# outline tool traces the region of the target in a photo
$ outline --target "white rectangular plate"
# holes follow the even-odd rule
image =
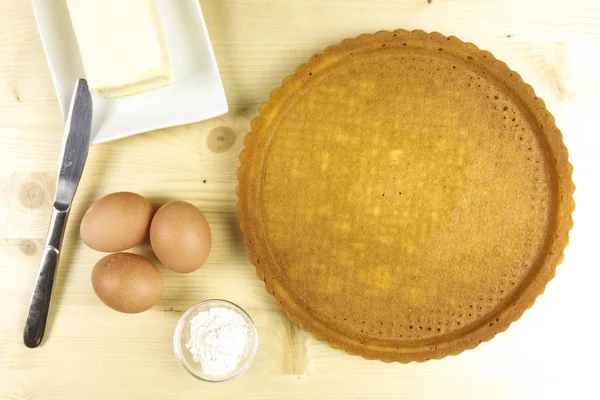
[[[105,142],[148,131],[205,120],[226,113],[228,109],[226,98],[208,33],[198,0],[158,0],[158,8],[172,61],[175,81],[172,85],[130,96],[115,98],[109,98],[93,93],[93,118],[92,135],[94,144]],[[64,121],[69,109],[72,92],[77,79],[85,77],[78,48],[65,0],[32,0],[34,11],[48,64],[52,75]],[[111,29],[108,21],[106,29]]]

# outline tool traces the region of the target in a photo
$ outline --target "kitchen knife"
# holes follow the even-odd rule
[[[30,304],[24,332],[24,342],[27,347],[34,348],[41,343],[44,333],[48,316],[53,285],[59,258],[63,235],[73,199],[82,174],[87,157],[91,140],[92,108],[92,101],[87,82],[83,79],[79,79],[75,87],[66,123],[61,156],[61,163],[57,181],[56,191],[50,224],[35,285]]]

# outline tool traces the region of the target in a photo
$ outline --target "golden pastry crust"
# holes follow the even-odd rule
[[[238,177],[240,224],[251,259],[266,287],[293,320],[334,347],[368,358],[399,362],[422,361],[453,355],[474,347],[504,330],[530,307],[552,277],[566,247],[574,209],[572,171],[560,132],[543,102],[515,71],[475,45],[436,33],[398,30],[348,39],[317,54],[290,75],[262,107],[245,140]]]

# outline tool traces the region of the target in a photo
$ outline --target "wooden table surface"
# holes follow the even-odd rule
[[[92,148],[70,219],[54,294],[49,328],[43,345],[31,351],[22,344],[22,330],[51,210],[62,134],[62,120],[29,0],[1,0],[0,13],[0,399],[169,399],[289,399],[312,398],[343,399],[502,399],[599,398],[597,386],[598,334],[598,285],[600,274],[598,251],[600,148],[598,125],[600,106],[600,4],[597,0],[433,0],[430,5],[426,0],[201,0],[231,108],[230,114],[210,121],[153,132],[97,146]],[[419,364],[386,364],[347,355],[319,342],[290,322],[263,288],[248,260],[237,224],[235,188],[239,152],[251,118],[274,87],[313,53],[359,33],[396,28],[433,30],[462,38],[489,50],[521,74],[546,101],[564,135],[575,170],[576,200],[575,226],[564,263],[542,297],[507,332],[460,356]],[[90,271],[101,254],[85,247],[78,236],[78,225],[86,208],[98,197],[119,190],[137,191],[158,205],[173,198],[192,202],[205,212],[213,229],[214,243],[208,264],[189,277],[164,271],[165,291],[161,302],[150,311],[139,315],[122,315],[103,306],[91,290]],[[207,385],[193,379],[177,364],[172,351],[172,330],[183,311],[200,300],[216,297],[230,299],[248,310],[257,322],[261,343],[254,365],[241,379],[224,385]],[[134,250],[152,257],[147,244]]]

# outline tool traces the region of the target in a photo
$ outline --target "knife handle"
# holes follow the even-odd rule
[[[27,347],[32,348],[38,347],[43,338],[50,307],[51,296],[60,254],[60,249],[65,228],[70,210],[62,211],[53,208],[51,219],[44,250],[42,256],[29,308],[24,331],[24,342]]]

